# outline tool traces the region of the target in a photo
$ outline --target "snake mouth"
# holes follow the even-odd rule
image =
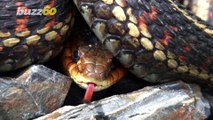
[[[95,86],[94,91],[96,92],[101,91],[105,89],[106,89],[112,85],[105,86],[101,85],[98,85],[95,83],[90,82],[92,83],[80,83],[79,86],[84,89],[87,89],[90,84],[94,84]]]
[[[97,84],[98,83],[92,82],[81,82],[74,80],[76,84],[77,83],[81,88],[86,89],[86,90],[83,100],[85,103],[90,103],[92,101],[93,95],[94,92],[103,90],[111,86],[112,84],[107,85],[107,87],[105,84],[105,86]]]
[[[107,80],[101,80],[100,82],[98,81],[97,83],[97,80],[93,81],[95,80],[91,80],[87,78],[87,80],[82,81],[74,79],[74,82],[80,86],[81,88],[86,89],[88,88],[90,84],[94,84],[94,90],[95,92],[100,91],[101,91],[108,88],[114,84],[115,83],[111,83]],[[107,83],[109,84],[104,84]]]
[[[86,89],[87,89],[90,83],[94,84],[95,86],[94,85],[94,90],[95,92],[103,90],[108,88],[114,84],[118,81],[125,75],[126,71],[123,67],[120,66],[115,69],[116,70],[111,70],[111,71],[106,78],[102,78],[102,79],[93,77],[83,74],[82,73],[78,68],[77,65],[70,70],[70,74],[75,83],[81,87],[81,88]]]
[[[73,72],[70,73],[74,73],[71,76],[76,84],[80,87],[87,90],[84,96],[84,102],[89,103],[92,101],[92,97],[94,92],[100,91],[108,88],[114,84],[123,77],[126,72],[122,67],[119,67],[114,70],[110,72],[110,73],[106,78],[102,79],[98,79],[94,77],[92,77],[85,75],[78,71],[78,69],[73,69]],[[76,67],[75,67],[73,68],[78,68]]]

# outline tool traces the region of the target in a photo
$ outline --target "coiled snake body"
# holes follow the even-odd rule
[[[93,30],[103,45],[127,68],[138,77],[151,82],[160,82],[172,79],[184,78],[185,79],[195,79],[209,84],[213,84],[213,32],[212,27],[195,16],[194,16],[184,8],[177,3],[170,0],[73,0],[88,24]],[[22,67],[35,62],[44,62],[57,54],[61,50],[64,36],[68,29],[73,17],[68,6],[69,0],[63,0],[21,1],[4,0],[0,2],[2,13],[0,16],[0,57],[0,72],[8,71],[14,69]],[[43,9],[47,4],[49,8],[54,6],[57,10],[57,14],[52,16],[33,16],[29,15],[29,9]],[[28,12],[17,17],[16,14],[18,7],[22,7]],[[90,76],[100,77],[100,73],[96,74],[91,73]],[[73,68],[66,61],[63,66],[69,66],[69,69]],[[115,82],[104,82],[109,86]],[[5,21],[8,17],[12,21]],[[74,50],[71,50],[71,55],[73,55]],[[66,54],[69,59],[70,54]]]
[[[183,7],[177,3],[171,0],[74,0],[75,3],[88,24],[93,30],[99,39],[118,60],[127,68],[138,77],[151,82],[160,82],[175,78],[193,79],[206,82],[207,84],[213,83],[213,73],[212,75],[213,67],[213,32],[212,27],[189,12]]]
[[[42,63],[54,57],[61,51],[65,36],[70,27],[70,24],[73,23],[73,11],[70,0],[4,0],[0,2],[0,12],[1,10],[0,17],[0,72],[4,72],[16,69],[34,63]],[[55,10],[53,15],[51,10]]]

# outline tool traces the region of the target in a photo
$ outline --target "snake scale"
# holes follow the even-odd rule
[[[74,14],[73,8],[70,0],[0,0],[0,12],[1,10],[0,17],[0,72],[4,72],[9,71],[26,66],[33,63],[42,63],[52,58],[58,54],[62,50],[63,46],[64,39],[68,30],[69,30],[70,26],[73,22]],[[55,8],[55,14],[47,14],[52,12]]]
[[[195,80],[204,82],[208,84],[213,84],[213,31],[213,27],[192,14],[182,6],[176,2],[171,0],[74,0],[74,2],[90,27],[94,32],[100,41],[120,62],[125,67],[138,77],[151,82],[161,82],[173,79]],[[0,21],[0,72],[10,71],[36,62],[44,62],[58,54],[61,50],[66,33],[73,22],[74,14],[70,0],[16,0],[2,0],[0,3],[1,8]],[[49,14],[37,15],[32,14],[33,9],[44,9],[48,8],[50,13],[53,7],[57,10],[56,14]],[[19,16],[19,8],[25,11]]]
[[[191,13],[178,3],[171,0],[74,0],[74,2],[88,24],[105,47],[127,68],[136,76],[150,82],[160,82],[172,79],[196,80],[210,84],[213,84],[213,27]]]

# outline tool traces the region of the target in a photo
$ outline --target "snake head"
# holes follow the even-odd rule
[[[76,40],[70,44],[68,44],[65,50],[63,57],[64,62],[63,63],[65,70],[70,76],[74,81],[77,84],[82,88],[84,89],[88,89],[92,85],[94,89],[94,91],[100,91],[110,87],[111,86],[120,80],[126,73],[126,69],[124,69],[121,65],[117,64],[113,64],[113,55],[104,47],[100,44],[96,43],[98,44],[89,45],[87,41],[81,43],[81,38],[80,40],[75,37]]]
[[[105,48],[95,45],[89,45],[85,46],[80,46],[79,49],[78,53],[79,55],[79,60],[77,64],[78,64],[79,70],[80,71],[85,75],[89,77],[94,78],[98,80],[100,80],[104,79],[108,76],[110,71],[111,71],[112,62],[112,58],[113,58],[112,54],[108,52]]]

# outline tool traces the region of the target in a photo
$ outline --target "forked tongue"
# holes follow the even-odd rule
[[[95,84],[93,83],[89,83],[85,94],[84,97],[84,102],[89,103],[92,101],[93,91],[94,93]]]

